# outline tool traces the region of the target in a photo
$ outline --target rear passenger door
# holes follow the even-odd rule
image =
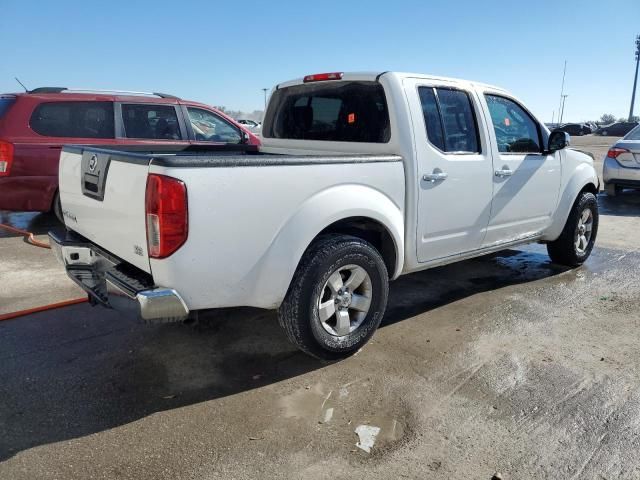
[[[492,165],[486,134],[486,129],[477,98],[473,91],[446,84],[431,83],[417,79],[407,79],[405,84],[415,131],[415,147],[418,169],[418,205],[417,254],[419,262],[427,262],[474,250],[481,246],[490,216],[492,187]]]
[[[485,92],[483,96],[492,125],[491,132],[493,147],[493,199],[491,216],[484,245],[489,246],[535,236],[549,226],[558,201],[561,177],[561,156],[565,154],[562,150],[549,154],[544,153],[545,138],[539,122],[521,105],[514,99],[506,96],[501,92]]]

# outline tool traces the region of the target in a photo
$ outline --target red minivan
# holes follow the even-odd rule
[[[54,87],[42,87],[25,93],[0,94],[0,210],[54,212],[61,218],[58,194],[58,164],[61,147],[66,144],[101,145],[124,145],[137,146],[165,144],[169,147],[205,147],[209,145],[234,144],[259,145],[260,141],[255,135],[218,110],[203,104],[183,100],[167,94],[136,92],[74,90]]]

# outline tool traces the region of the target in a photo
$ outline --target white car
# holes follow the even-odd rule
[[[263,129],[263,146],[258,153],[240,145],[237,152],[159,153],[161,146],[149,147],[154,153],[131,153],[80,146],[63,148],[60,165],[60,193],[67,234],[50,233],[53,247],[71,277],[88,292],[92,301],[114,308],[129,308],[148,321],[177,321],[203,309],[244,306],[278,309],[279,320],[291,341],[307,353],[321,358],[337,358],[354,352],[371,337],[385,314],[389,282],[402,275],[532,242],[546,242],[552,261],[571,266],[581,265],[591,254],[598,227],[598,178],[590,156],[565,148],[569,137],[563,132],[550,133],[517,98],[500,88],[472,82],[417,74],[379,72],[319,74],[280,84],[273,90]]]
[[[603,179],[607,195],[611,196],[615,196],[621,192],[624,188],[640,188],[640,125],[632,130],[623,138],[617,141],[609,150],[604,160],[603,169]]]

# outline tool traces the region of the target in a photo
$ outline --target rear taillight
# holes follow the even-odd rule
[[[13,162],[14,154],[14,148],[13,144],[4,141],[0,141],[0,177],[4,176],[8,176],[10,174],[11,166]]]
[[[150,174],[147,180],[145,200],[146,225],[147,229],[147,240],[149,256],[153,258],[165,258],[172,254],[185,243],[188,233],[188,214],[186,186],[182,181],[165,175]]]
[[[617,147],[613,147],[607,152],[607,157],[614,159],[617,159],[618,156],[624,153],[629,153],[629,150],[622,148]]]
[[[303,80],[305,83],[321,81],[334,80],[341,80],[343,76],[343,72],[333,72],[331,73],[324,73],[309,75],[305,76]]]

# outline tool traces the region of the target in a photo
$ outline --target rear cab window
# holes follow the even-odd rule
[[[280,88],[273,93],[263,126],[263,136],[269,138],[299,140],[308,140],[346,142],[387,143],[390,139],[390,125],[388,109],[383,87],[379,83],[370,81],[338,81],[336,82],[306,84]]]
[[[36,133],[43,136],[77,138],[114,138],[114,108],[112,102],[60,101],[62,102],[48,102],[40,103],[34,110],[30,119],[30,128]]]

